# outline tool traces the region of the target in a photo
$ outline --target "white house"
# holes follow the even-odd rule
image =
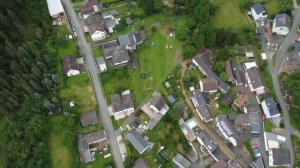
[[[290,16],[284,13],[282,14],[277,14],[274,20],[273,21],[272,33],[275,33],[279,35],[287,35],[291,27],[291,20]]]
[[[118,93],[111,96],[112,105],[112,109],[111,114],[114,116],[115,120],[118,120],[130,115],[130,114],[134,112],[134,105],[132,96],[130,91],[128,90],[121,92],[121,95],[119,94]]]
[[[279,117],[281,115],[278,108],[276,103],[273,97],[270,97],[266,98],[266,99],[262,101],[261,105],[264,113],[267,119],[268,118]]]
[[[79,65],[78,65],[75,57],[69,56],[67,58],[66,56],[63,60],[62,65],[63,63],[63,68],[64,74],[68,76],[69,77],[77,75],[81,74],[80,73],[80,69]]]
[[[259,70],[255,62],[248,62],[250,63],[245,63],[245,68],[246,74],[245,74],[247,81],[247,82],[249,86],[251,91],[256,93],[258,95],[264,94],[265,92],[265,88],[263,84]]]
[[[268,17],[268,14],[265,8],[262,4],[261,2],[258,2],[256,3],[250,7],[250,12],[252,16],[255,21],[262,19],[264,19]]]
[[[226,115],[220,115],[216,117],[216,125],[219,129],[223,136],[232,143],[233,146],[237,146],[238,142],[237,144],[236,133],[236,131],[232,126],[228,119],[227,119]]]
[[[51,17],[54,19],[56,19],[64,15],[64,10],[62,4],[60,0],[47,0],[48,9]]]

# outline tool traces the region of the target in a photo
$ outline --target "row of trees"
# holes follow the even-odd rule
[[[10,124],[5,132],[0,135],[5,137],[4,146],[4,162],[4,167],[50,167],[47,143],[47,134],[49,126],[47,116],[50,113],[60,112],[60,102],[57,96],[58,83],[55,75],[57,62],[56,51],[48,47],[52,45],[51,40],[53,32],[47,8],[46,2],[38,0],[14,0],[12,1],[2,1],[0,7],[0,65],[2,68],[0,72],[0,113],[8,119]]]

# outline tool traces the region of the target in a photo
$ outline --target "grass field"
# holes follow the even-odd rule
[[[61,123],[63,120],[63,116],[51,116],[50,119],[50,126],[48,142],[49,148],[50,157],[51,163],[51,167],[54,168],[69,168],[71,167],[72,159],[70,151],[63,143],[63,139],[61,130],[63,129]]]
[[[244,15],[240,10],[238,2],[239,4],[239,2],[235,0],[216,0],[215,2],[217,3],[218,7],[218,9],[215,15],[212,20],[214,27],[221,28],[240,28],[245,25],[247,25],[250,23],[249,22],[245,13]]]
[[[6,131],[6,128],[8,123],[1,115],[0,118],[0,130],[2,134],[4,131]],[[4,142],[4,137],[2,136],[0,136],[0,151],[4,151],[3,148],[4,143],[3,140]],[[3,158],[3,152],[0,152],[0,167],[4,167]]]
[[[264,130],[267,132],[272,132],[275,127],[273,123],[272,123],[270,119],[266,119],[264,122]]]
[[[176,60],[181,59],[181,50],[182,46],[181,42],[174,38],[167,38],[165,31],[167,30],[165,28],[161,28],[151,36],[149,32],[147,41],[143,45],[143,46],[138,48],[137,54],[140,66],[140,69],[128,70],[129,76],[127,77],[120,77],[120,75],[112,75],[108,73],[101,74],[101,77],[105,91],[105,94],[107,98],[112,94],[116,92],[119,88],[130,89],[133,93],[136,99],[135,103],[139,104],[142,101],[148,98],[154,90],[156,90],[176,64]],[[145,80],[141,79],[140,75],[144,73],[148,76]],[[171,45],[174,47],[166,49],[166,45]]]
[[[83,113],[91,111],[95,109],[96,105],[96,101],[91,83],[90,82],[89,76],[86,74],[82,74],[80,75],[67,78],[66,87],[60,91],[60,96],[65,103],[69,103],[70,101],[74,101],[77,106],[78,106],[81,113]]]

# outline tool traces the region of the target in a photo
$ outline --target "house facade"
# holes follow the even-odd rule
[[[255,21],[262,19],[264,19],[268,17],[268,14],[265,8],[261,2],[258,2],[256,3],[250,7],[250,12],[252,16]]]
[[[276,103],[274,98],[273,97],[269,97],[264,100],[263,100],[261,104],[264,114],[266,118],[270,118],[279,117],[281,115]]]
[[[80,74],[80,70],[79,66],[76,61],[76,58],[72,56],[68,56],[63,59],[62,63],[64,74],[68,76],[68,77],[75,76]]]
[[[282,14],[278,14],[276,15],[274,20],[273,21],[272,33],[275,33],[279,35],[287,35],[291,27],[291,20],[290,16],[284,13]]]

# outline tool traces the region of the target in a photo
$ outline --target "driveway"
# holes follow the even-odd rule
[[[62,3],[64,6],[66,14],[70,17],[70,22],[71,26],[75,27],[77,34],[77,40],[79,48],[80,49],[82,54],[85,54],[86,58],[86,63],[87,69],[91,79],[93,86],[95,95],[97,99],[97,102],[100,108],[99,109],[99,116],[101,117],[107,136],[108,141],[110,142],[111,152],[112,152],[115,163],[118,168],[123,168],[123,163],[119,148],[114,131],[111,119],[109,113],[107,104],[103,94],[99,79],[97,75],[97,70],[94,59],[93,58],[90,46],[88,45],[84,36],[83,31],[80,25],[80,23],[74,10],[69,0],[62,0]]]

